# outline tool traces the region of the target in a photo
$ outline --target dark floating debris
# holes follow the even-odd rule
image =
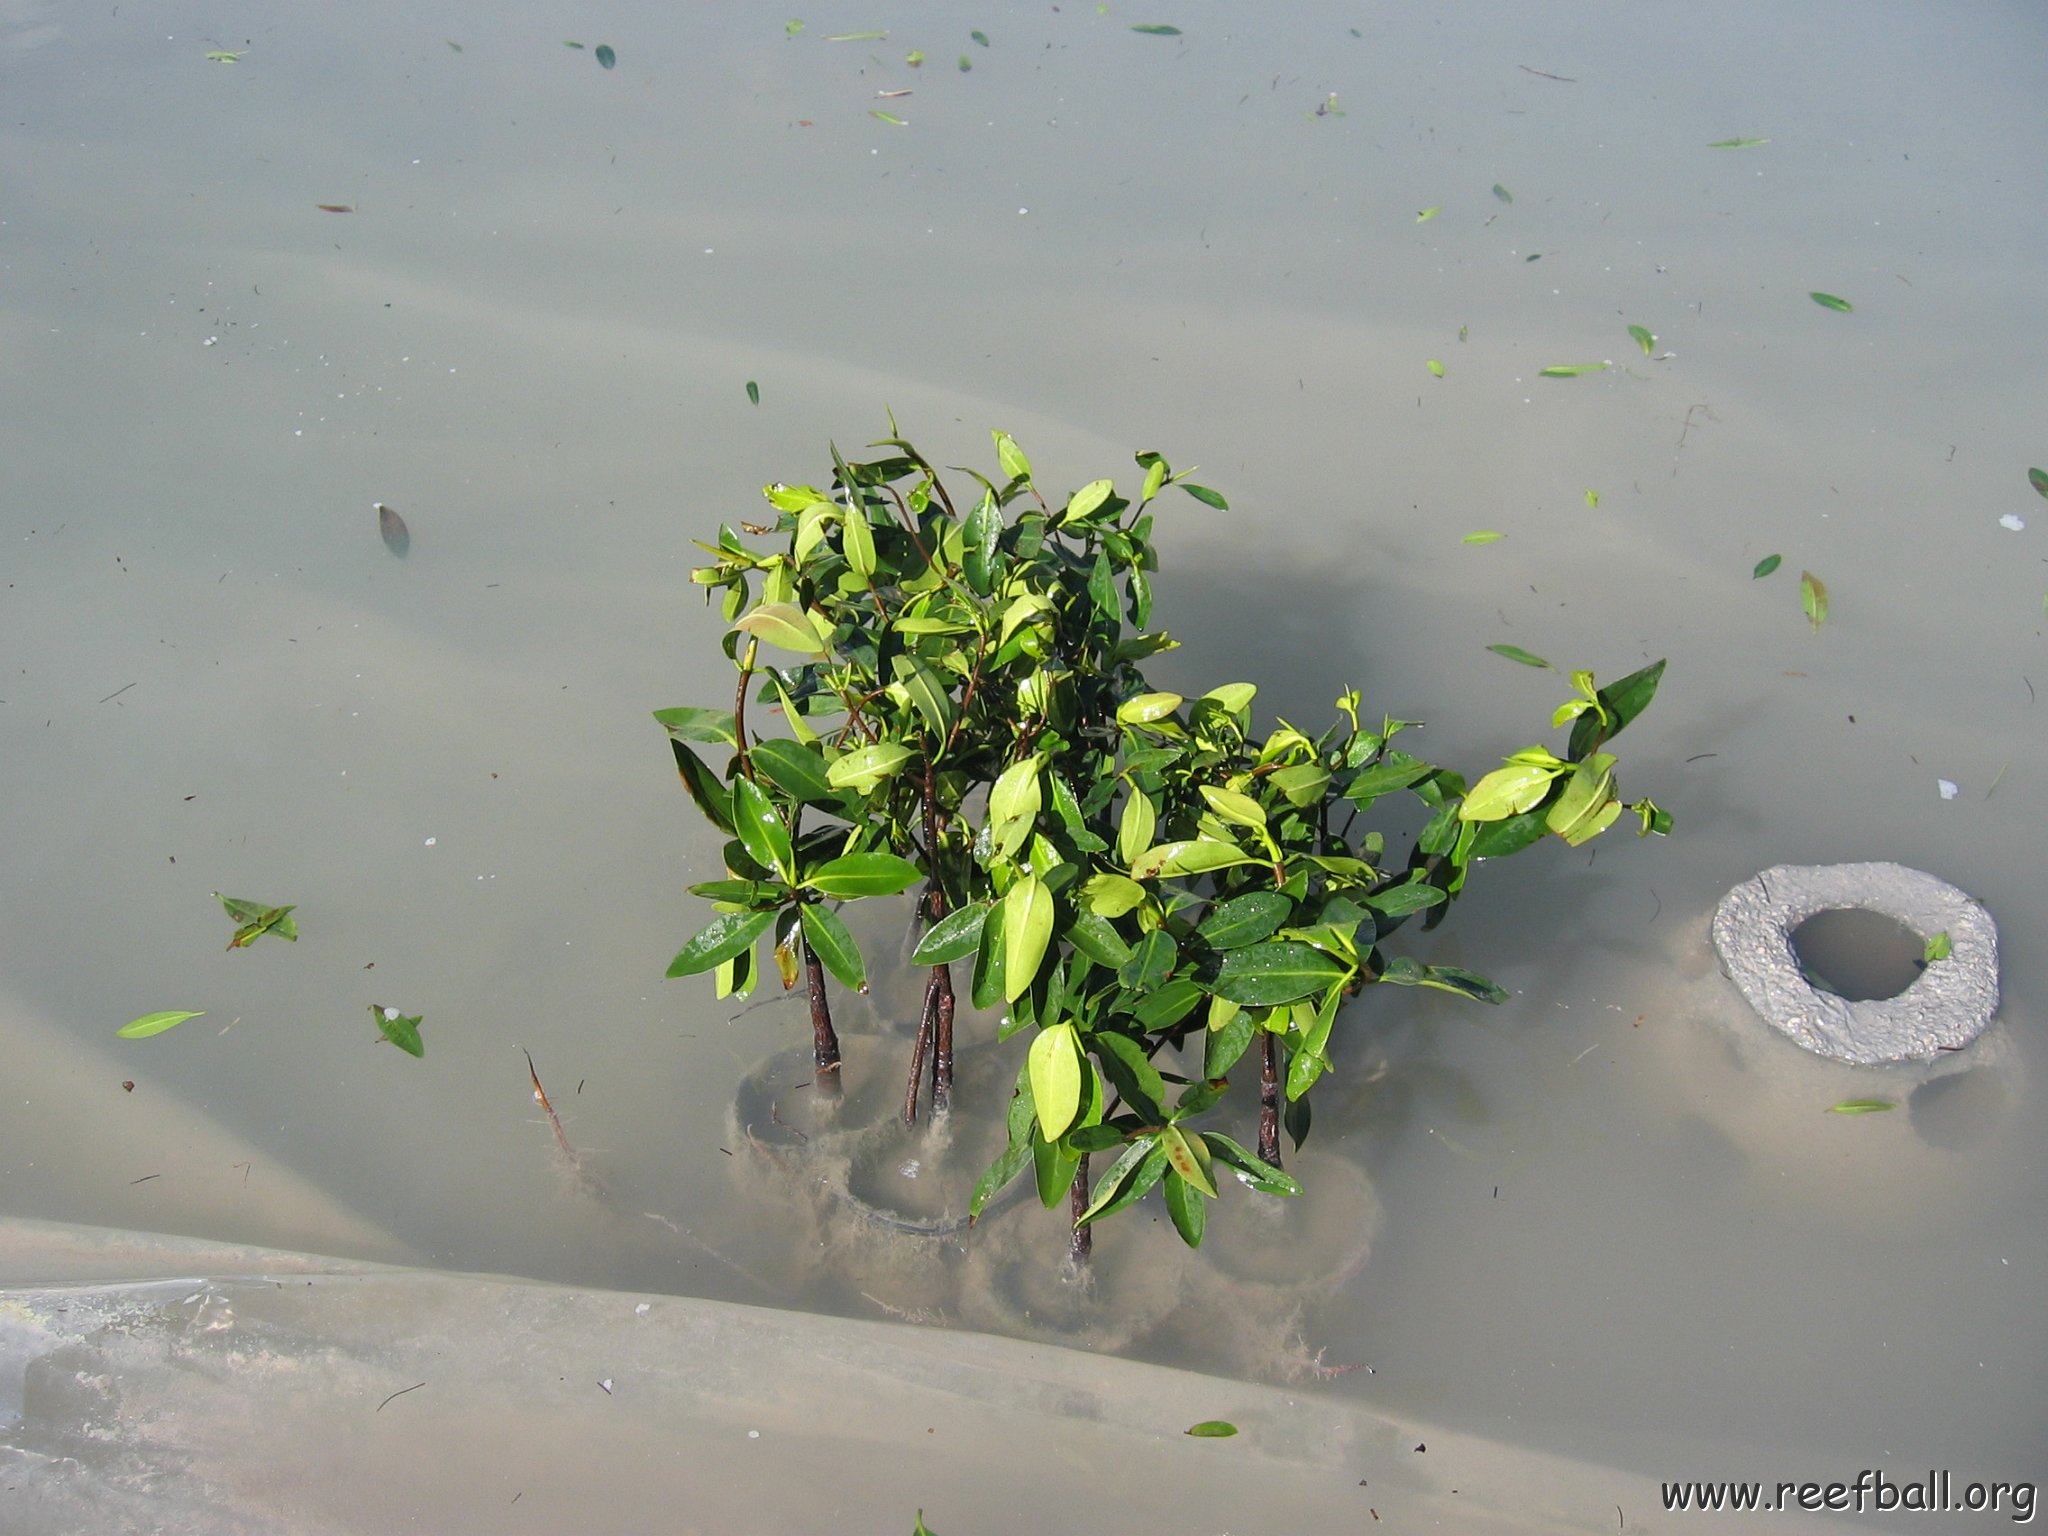
[[[379,531],[386,546],[396,557],[405,558],[409,550],[410,539],[408,527],[399,513],[388,505],[377,501],[374,505],[379,519]]]

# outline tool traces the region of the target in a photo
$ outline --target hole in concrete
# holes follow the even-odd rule
[[[1797,926],[1789,935],[1793,954],[1811,984],[1853,1002],[1893,998],[1906,990],[1921,975],[1925,939],[1886,914],[1861,908],[1842,908],[1820,912]]]

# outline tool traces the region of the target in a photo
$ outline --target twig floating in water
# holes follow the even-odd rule
[[[374,1412],[381,1412],[382,1408],[397,1397],[424,1387],[427,1383],[423,1381],[411,1386],[392,1393],[380,1403]]]
[[[542,1086],[530,1054],[522,1048],[522,1054],[526,1057],[535,1100],[545,1113],[562,1153],[574,1164],[577,1160],[577,1156],[567,1139],[563,1127]]]

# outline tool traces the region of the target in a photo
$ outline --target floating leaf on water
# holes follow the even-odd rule
[[[1737,149],[1761,146],[1772,142],[1769,137],[1749,137],[1730,139],[1711,143],[1705,147],[1720,149]]]
[[[1589,509],[1597,509],[1600,501],[1600,496],[1597,490],[1589,488],[1584,493],[1585,503]]]
[[[1761,579],[1768,576],[1777,570],[1783,561],[1780,554],[1774,553],[1765,557],[1757,563],[1752,572],[1753,579]]]
[[[1535,262],[1541,259],[1542,253],[1532,253],[1524,258],[1525,264]]]
[[[372,1004],[370,1010],[383,1039],[416,1058],[423,1058],[424,1046],[420,1031],[424,1016],[403,1016],[398,1009]]]
[[[958,59],[957,64],[958,70],[963,73],[971,72],[973,66],[968,56],[962,53]]]
[[[594,51],[594,57],[601,67],[607,70],[614,69],[616,62],[616,52],[609,44],[600,44]]]
[[[1867,1098],[1843,1100],[1829,1107],[1828,1113],[1848,1115],[1858,1115],[1888,1111],[1896,1108],[1895,1102],[1881,1099]]]
[[[460,43],[453,40],[443,39],[447,46],[453,51],[459,53],[464,52],[463,47]]]
[[[785,24],[786,35],[793,38],[804,30],[805,22],[800,19],[790,19]]]
[[[225,50],[208,51],[205,56],[207,60],[219,63],[232,64],[238,62],[244,55],[247,50],[230,52]]]
[[[1639,325],[1632,324],[1627,327],[1628,333],[1636,342],[1645,356],[1652,355],[1656,339],[1655,335],[1646,328]]]
[[[1237,1426],[1221,1419],[1196,1423],[1184,1432],[1188,1436],[1203,1438],[1224,1438],[1235,1436],[1238,1432]]]
[[[1569,378],[1603,371],[1612,366],[1608,361],[1594,363],[1555,365],[1546,366],[1539,371],[1539,377],[1550,378]]]
[[[1486,646],[1488,651],[1527,666],[1543,669],[1552,669],[1552,664],[1545,659],[1514,645],[1502,643]]]
[[[1504,204],[1513,204],[1513,194],[1502,184],[1494,184],[1492,188],[1493,195]]]
[[[925,55],[922,50],[913,50],[907,53],[905,59],[906,65],[912,68],[920,68],[925,60]]]
[[[132,1039],[146,1038],[164,1032],[189,1019],[204,1016],[204,1011],[166,1011],[141,1016],[122,1026],[117,1032],[118,1037]]]
[[[1931,965],[1949,957],[1952,952],[1952,941],[1947,931],[1943,930],[1938,932],[1927,939],[1923,952],[1923,963]]]
[[[1441,210],[1441,205],[1434,205],[1418,211],[1416,215],[1416,223],[1425,222],[1435,217]]]
[[[2048,499],[2048,472],[2040,468],[2030,468],[2028,472],[2029,482],[2040,496]]]
[[[879,109],[870,109],[869,115],[879,120],[894,126],[907,126],[906,120],[892,113]]]
[[[238,924],[237,930],[230,942],[228,949],[244,948],[266,934],[271,934],[290,942],[297,942],[298,932],[295,921],[288,915],[296,909],[291,905],[273,906],[241,899],[227,897],[216,891],[212,894],[220,901],[230,918]]]
[[[1469,533],[1461,537],[1461,544],[1475,545],[1488,544],[1504,539],[1505,534],[1497,531],[1483,530]]]
[[[1183,34],[1177,26],[1162,24],[1133,24],[1129,30],[1141,34],[1163,36],[1179,36]]]
[[[571,49],[582,50],[585,46],[582,42],[573,40],[564,40],[564,46]]]
[[[824,40],[830,42],[843,42],[885,39],[888,35],[885,30],[831,35],[827,36]]]
[[[316,205],[316,210],[339,214],[348,214],[356,211],[352,205],[346,205],[322,203]]]
[[[751,404],[758,406],[760,399],[760,393],[757,381],[747,380],[745,390]]]
[[[1835,295],[1813,290],[1808,296],[1817,304],[1833,311],[1846,313],[1853,311],[1853,305],[1847,300]]]
[[[986,34],[978,30],[974,30],[969,33],[972,41],[985,48],[990,46],[990,41]]]
[[[922,1518],[922,1509],[916,1511],[913,1531],[910,1536],[938,1536],[928,1528]]]
[[[1432,358],[1427,360],[1426,367],[1435,377],[1441,378],[1445,376],[1445,366],[1441,361]]]
[[[1816,633],[1827,618],[1829,606],[1828,592],[1824,583],[1810,572],[1802,571],[1801,580],[1801,598],[1802,608]]]
[[[380,534],[389,551],[403,559],[409,551],[409,530],[404,520],[396,510],[380,501],[372,504],[378,515]]]

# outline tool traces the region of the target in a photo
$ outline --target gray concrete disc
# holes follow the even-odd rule
[[[1773,867],[1731,889],[1718,905],[1712,925],[1712,938],[1727,973],[1763,1020],[1813,1052],[1861,1066],[1923,1059],[1966,1046],[1984,1030],[1996,1012],[1999,997],[1996,927],[1980,902],[1929,874],[1891,862]],[[1852,1001],[1819,991],[1803,976],[1789,938],[1798,925],[1823,911],[1860,907],[1887,916],[1926,938],[1946,931],[1952,952],[1929,965],[1906,990],[1893,998]]]

